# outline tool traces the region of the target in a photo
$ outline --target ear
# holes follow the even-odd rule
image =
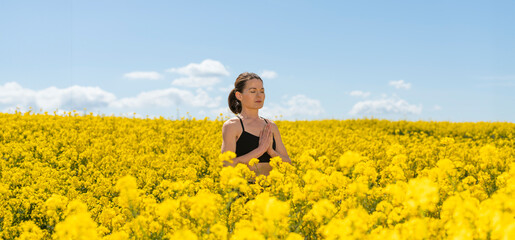
[[[239,101],[240,99],[240,103],[242,98],[242,97],[240,92],[236,91],[235,94],[236,97]]]

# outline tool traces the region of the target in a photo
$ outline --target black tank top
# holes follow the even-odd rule
[[[243,131],[236,143],[236,154],[237,156],[241,156],[250,152],[255,149],[259,146],[259,141],[260,137],[245,131],[242,120],[239,116],[237,116],[240,120],[240,122],[242,126]],[[266,152],[258,158],[260,162],[270,162],[270,160],[271,156]],[[276,149],[276,145],[275,138],[273,138],[273,143],[272,147],[275,151]],[[267,124],[267,120],[263,118],[264,119]]]

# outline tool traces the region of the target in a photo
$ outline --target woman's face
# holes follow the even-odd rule
[[[263,83],[261,80],[257,79],[251,79],[246,82],[246,84],[245,88],[241,94],[237,94],[237,98],[241,101],[243,106],[249,108],[254,109],[258,109],[262,108],[264,103],[265,97],[265,91],[263,87]]]

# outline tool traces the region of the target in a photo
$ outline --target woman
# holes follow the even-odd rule
[[[227,120],[224,124],[222,130],[223,139],[221,152],[231,151],[236,153],[237,157],[233,159],[232,164],[224,161],[224,166],[235,166],[239,163],[245,164],[258,175],[268,175],[272,169],[269,163],[271,157],[280,156],[283,161],[291,163],[290,159],[281,138],[277,125],[269,120],[259,117],[258,112],[263,106],[265,98],[265,91],[263,87],[263,81],[257,74],[245,72],[239,75],[234,83],[235,87],[229,95],[228,100],[229,107],[233,113],[237,114],[237,117]],[[253,166],[249,166],[249,163],[252,158],[258,158],[260,162]]]

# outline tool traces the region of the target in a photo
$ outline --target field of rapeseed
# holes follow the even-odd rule
[[[270,175],[257,177],[256,184],[247,183],[253,173],[244,165],[222,168],[222,161],[234,157],[232,153],[220,154],[222,125],[225,119],[145,119],[69,114],[62,116],[52,114],[0,114],[0,236],[4,239],[382,239],[515,239],[515,123],[465,123],[389,121],[376,119],[307,121],[276,121],[292,161],[291,165],[272,158],[273,169]]]

